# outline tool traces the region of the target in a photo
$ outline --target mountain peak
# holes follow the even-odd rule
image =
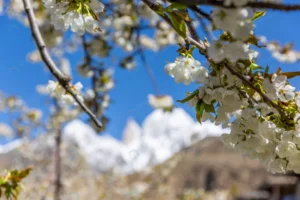
[[[123,143],[126,145],[131,145],[139,141],[141,137],[142,133],[142,129],[134,119],[130,118],[127,122],[125,127],[123,131]]]

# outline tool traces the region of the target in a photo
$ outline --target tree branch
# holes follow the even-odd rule
[[[195,26],[194,27],[193,23],[191,19],[187,21],[185,21],[185,22],[187,26],[192,38],[199,43],[201,41],[200,37],[197,32]]]
[[[61,125],[59,123],[58,127],[59,126],[56,130],[55,143],[54,162],[55,173],[54,188],[54,199],[57,200],[61,200],[60,196],[61,192],[62,185],[61,178],[61,147],[62,139],[61,137],[62,133],[61,129]]]
[[[250,2],[243,7],[246,7],[256,8],[263,9],[269,9],[283,11],[300,11],[300,4],[283,4],[267,2]],[[188,6],[205,5],[222,7],[227,8],[236,8],[233,6],[225,6],[223,1],[215,0],[170,0],[170,2],[175,2],[183,4]]]
[[[197,42],[196,40],[189,36],[188,35],[186,39],[192,44],[196,46],[199,50],[201,54],[205,55],[206,49],[206,48],[203,42],[201,41]],[[153,11],[157,13],[158,10],[159,12],[159,8],[158,4],[154,3],[150,0],[142,0],[145,4],[149,6],[149,8],[153,10]],[[169,20],[168,16],[164,15],[160,15],[170,26],[174,28],[172,23],[170,19]]]
[[[47,49],[38,26],[36,22],[36,19],[30,0],[23,0],[24,9],[25,9],[30,25],[33,37],[35,41],[39,51],[44,62],[50,71],[67,92],[71,94],[71,95],[85,113],[87,113],[89,116],[94,122],[98,127],[102,127],[102,123],[98,120],[95,114],[78,98],[77,94],[75,94],[71,87],[70,83],[71,79],[70,77],[66,76],[61,72],[52,59]]]

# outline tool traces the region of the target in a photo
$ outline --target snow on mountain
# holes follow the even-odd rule
[[[141,128],[133,119],[129,120],[123,132],[123,141],[120,142],[107,135],[101,136],[97,136],[94,130],[89,126],[78,120],[74,120],[65,127],[64,131],[65,139],[70,142],[74,143],[79,146],[88,163],[95,169],[102,172],[113,171],[127,174],[143,170],[166,161],[170,157],[184,148],[199,140],[209,136],[219,136],[223,133],[228,131],[209,122],[202,123],[202,125],[195,121],[182,109],[177,108],[170,112],[165,112],[161,110],[154,110],[144,121]]]
[[[16,140],[15,140],[9,143],[4,145],[0,145],[0,154],[5,154],[21,146],[27,142],[29,141],[26,139],[18,139]]]
[[[123,143],[126,145],[134,145],[134,144],[139,142],[142,134],[142,128],[138,125],[136,121],[130,118],[127,123],[123,131]]]
[[[120,141],[108,135],[102,135],[98,136],[94,130],[88,125],[79,120],[75,120],[67,124],[63,131],[64,140],[68,146],[72,147],[77,146],[80,153],[84,157],[86,161],[95,171],[106,172],[112,172],[124,174],[128,174],[148,169],[155,165],[159,164],[170,158],[176,153],[200,140],[210,136],[220,136],[222,133],[230,131],[224,129],[209,122],[199,123],[194,121],[183,109],[177,108],[170,112],[165,112],[162,110],[155,110],[143,121],[142,126],[138,125],[133,119],[129,119],[123,133],[123,140]],[[25,145],[27,154],[32,154],[35,158],[44,159],[51,155],[54,145],[54,140],[52,136],[45,135],[40,137],[38,141],[26,142],[25,139],[16,140],[8,144],[0,146],[0,154],[6,154]]]
[[[96,132],[92,128],[86,124],[79,120],[74,120],[67,125],[64,129],[63,134],[64,132],[64,140],[72,143],[77,145],[81,151],[87,162],[93,168],[98,171],[105,172],[112,170],[117,166],[123,166],[125,163],[121,153],[123,151],[124,145],[112,137],[108,135],[101,136],[97,136]]]

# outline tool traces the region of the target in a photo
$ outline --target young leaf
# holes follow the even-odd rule
[[[184,38],[188,37],[187,36],[187,29],[184,19],[182,19],[182,16],[177,13],[172,11],[173,12],[168,12],[170,19],[172,23],[173,27],[179,35],[183,37]]]
[[[211,113],[215,113],[214,101],[212,102],[210,103],[212,104],[208,104],[204,103],[205,105],[205,111]]]
[[[250,35],[246,42],[247,42],[256,46],[259,48],[264,47],[264,46],[258,44],[259,40],[252,34],[250,34]]]
[[[268,65],[265,69],[264,73],[264,77],[267,77],[269,72],[269,67]]]
[[[253,21],[254,21],[264,16],[265,16],[265,15],[267,11],[264,11],[260,12],[255,12],[254,17],[250,20]]]
[[[199,100],[195,108],[196,112],[196,115],[197,121],[201,123],[201,118],[202,120],[203,113],[205,109],[205,103],[201,100]]]
[[[249,66],[250,69],[254,71],[255,70],[262,69],[264,68],[254,63],[250,63],[252,64]]]
[[[188,96],[182,100],[177,100],[177,102],[184,103],[185,103],[191,100],[196,96],[199,94],[199,90],[198,89],[196,90]]]

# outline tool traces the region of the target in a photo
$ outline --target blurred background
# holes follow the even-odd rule
[[[102,92],[102,107],[109,90],[109,106],[105,107],[105,118],[101,115],[107,122],[104,130],[98,130],[90,123],[86,115],[81,113],[73,114],[73,109],[67,109],[63,115],[58,115],[59,104],[43,92],[48,81],[53,79],[41,61],[25,19],[24,10],[19,11],[18,15],[11,14],[17,11],[16,5],[20,5],[21,1],[4,1],[3,11],[0,15],[1,32],[0,63],[0,103],[0,172],[6,169],[21,169],[32,167],[32,172],[23,182],[24,187],[19,199],[48,199],[77,200],[81,199],[136,200],[200,200],[254,199],[291,200],[300,199],[300,188],[298,175],[293,174],[281,175],[271,175],[259,162],[248,159],[226,149],[218,138],[221,134],[230,133],[230,129],[224,129],[209,122],[199,124],[194,117],[194,110],[187,105],[176,102],[172,111],[155,110],[148,104],[148,94],[171,95],[174,101],[185,98],[185,93],[196,90],[196,85],[175,84],[174,80],[165,74],[164,67],[167,63],[175,61],[178,38],[164,46],[156,49],[145,48],[144,53],[147,63],[139,56],[135,57],[135,49],[131,50],[118,46],[115,41],[109,43],[113,46],[108,55],[96,58],[94,62],[108,71],[113,86]],[[263,36],[269,41],[278,41],[281,46],[292,44],[294,49],[300,49],[299,26],[300,12],[290,13],[270,11],[256,23],[255,35]],[[73,77],[73,84],[80,81],[84,86],[84,92],[88,98],[88,89],[92,86],[91,77],[81,75],[78,68],[86,62],[86,51],[81,45],[85,42],[93,42],[95,38],[89,35],[81,37],[68,32],[62,38],[61,44],[50,48],[57,61]],[[264,67],[269,66],[272,72],[279,67],[285,71],[299,71],[298,60],[292,63],[282,63],[275,59],[268,50],[256,48],[260,53],[257,63]],[[144,36],[151,38],[154,30],[142,30]],[[53,119],[61,118],[61,126],[54,128]],[[195,53],[196,58],[206,67],[206,60]],[[122,66],[121,62],[134,56],[134,62],[129,62]],[[59,161],[57,155],[57,139],[60,140]],[[285,3],[299,3],[299,0],[290,0]],[[297,80],[291,82],[299,89]],[[108,15],[115,11],[108,8]],[[205,7],[205,11],[210,12],[211,8]],[[205,35],[204,31],[199,27],[199,31]],[[109,31],[104,34],[109,37]]]

